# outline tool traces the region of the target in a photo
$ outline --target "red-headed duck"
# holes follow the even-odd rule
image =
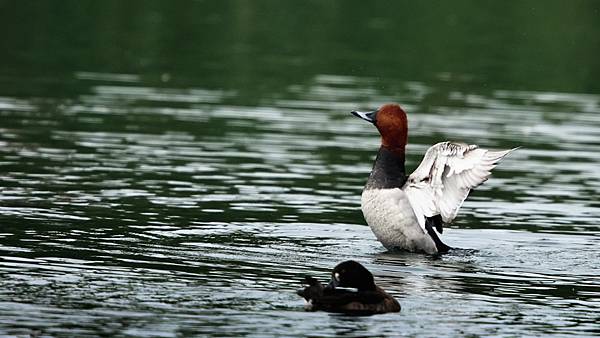
[[[389,250],[402,250],[432,254],[447,252],[450,248],[441,241],[436,231],[441,234],[444,226],[455,218],[459,209],[471,190],[486,181],[499,161],[515,149],[493,151],[462,143],[448,142],[437,143],[427,150],[421,163],[411,175],[407,176],[405,170],[405,149],[407,142],[408,126],[406,113],[398,104],[387,104],[372,112],[363,112],[353,111],[352,114],[375,125],[381,135],[381,145],[372,170],[362,193],[361,208],[366,221],[379,241]]]
[[[306,277],[304,281],[308,286],[301,290],[297,290],[297,294],[303,297],[307,302],[306,309],[310,311],[316,311],[320,310],[324,311],[358,315],[368,315],[392,312],[400,312],[401,306],[397,300],[375,284],[373,276],[364,266],[355,261],[349,260],[339,264],[332,270],[330,283],[325,286],[312,277]]]

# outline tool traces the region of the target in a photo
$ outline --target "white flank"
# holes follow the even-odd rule
[[[420,227],[415,214],[404,191],[398,188],[391,189],[367,189],[363,191],[361,201],[361,207],[365,220],[379,241],[389,250],[399,249],[403,249],[411,251],[423,251],[429,254],[433,254],[437,252],[435,244],[429,235],[423,232]]]

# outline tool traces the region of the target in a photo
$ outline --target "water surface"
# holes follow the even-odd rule
[[[592,336],[600,334],[600,227],[597,221],[600,211],[600,103],[598,3],[584,0],[564,8],[562,2],[548,2],[543,10],[527,2],[420,5],[334,1],[325,3],[235,2],[72,2],[24,4],[0,0],[0,29],[11,34],[3,42],[0,76],[0,335],[81,336],[398,336]],[[444,140],[458,140],[493,148],[522,147],[503,161],[490,180],[471,194],[455,223],[443,232],[443,241],[459,249],[441,257],[387,252],[374,238],[360,213],[360,195],[379,143],[376,129],[349,114],[352,109],[374,108],[385,102],[400,102],[408,112],[410,128],[407,169],[415,169],[428,146]],[[295,291],[307,273],[325,281],[332,266],[347,258],[363,262],[374,274],[377,282],[402,302],[402,313],[360,317],[305,312]]]

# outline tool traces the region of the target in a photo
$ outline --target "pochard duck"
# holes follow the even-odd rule
[[[392,296],[376,285],[373,276],[369,270],[359,263],[355,261],[349,260],[339,264],[332,270],[330,283],[325,286],[312,277],[306,277],[304,281],[308,286],[301,290],[297,290],[297,294],[303,297],[307,302],[306,309],[310,311],[318,311],[318,310],[356,315],[368,315],[392,312],[399,312],[401,307],[398,301]]]
[[[451,248],[442,242],[436,232],[442,233],[444,225],[453,221],[470,190],[478,186],[488,179],[497,163],[515,149],[501,150],[489,150],[480,148],[476,145],[446,141],[431,146],[426,152],[422,161],[412,174],[407,177],[405,169],[405,149],[407,142],[408,126],[406,112],[397,104],[387,104],[372,112],[353,111],[352,114],[375,125],[381,136],[381,144],[374,165],[361,196],[361,208],[366,221],[379,241],[389,250],[403,250],[413,252],[424,252],[429,254],[444,253]]]

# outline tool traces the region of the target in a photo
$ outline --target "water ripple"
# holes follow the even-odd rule
[[[594,329],[600,298],[600,281],[597,274],[600,203],[596,203],[599,181],[600,100],[598,95],[500,90],[484,93],[449,91],[441,102],[424,108],[420,103],[441,90],[416,81],[401,83],[402,94],[392,98],[378,90],[376,79],[327,74],[316,76],[309,85],[291,85],[283,95],[254,106],[235,104],[236,91],[195,88],[187,89],[145,86],[136,74],[78,72],[74,77],[91,85],[91,90],[76,99],[45,102],[0,96],[0,189],[0,286],[0,325],[19,335],[40,327],[52,335],[110,335],[116,332],[128,335],[169,335],[184,326],[193,334],[206,335],[223,326],[232,334],[298,335],[307,330],[329,334],[386,335],[400,330],[408,335],[436,335],[441,324],[451,332],[492,332],[498,335],[544,334],[585,335]],[[406,102],[411,128],[407,168],[414,168],[429,145],[447,139],[462,140],[488,147],[522,147],[498,167],[492,179],[472,194],[462,209],[459,221],[444,232],[445,241],[460,249],[441,258],[385,252],[364,224],[359,208],[360,193],[379,142],[375,129],[351,117],[348,111],[394,100]],[[403,302],[403,313],[362,319],[306,313],[294,291],[307,273],[326,281],[331,267],[343,259],[358,259],[374,272],[378,282]],[[477,325],[478,331],[462,331],[466,325]],[[423,328],[423,317],[437,324]]]

